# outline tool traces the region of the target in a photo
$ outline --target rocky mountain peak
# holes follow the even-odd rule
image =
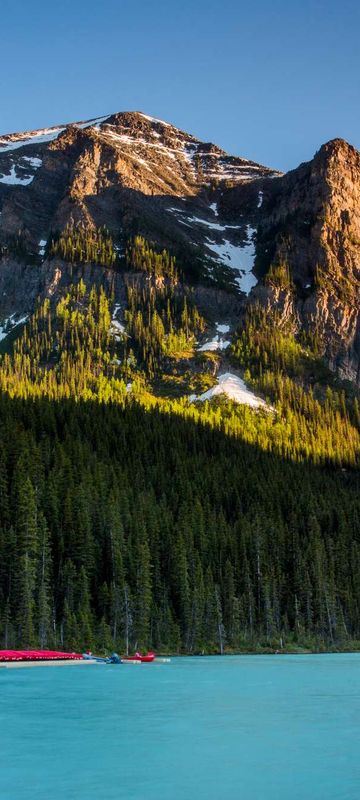
[[[205,256],[205,271],[209,278],[215,269],[225,271],[232,280],[251,270],[254,252],[252,214],[250,207],[234,224],[227,219],[225,196],[230,186],[248,187],[264,178],[280,174],[249,160],[230,155],[213,143],[204,142],[169,123],[139,112],[120,112],[109,116],[47,129],[5,136],[0,141],[0,239],[17,236],[19,232],[33,254],[38,252],[40,240],[47,240],[53,231],[62,231],[68,224],[82,222],[94,227],[107,225],[120,251],[128,236],[135,231],[176,252],[186,252],[194,262]],[[246,248],[251,250],[251,258],[244,254]],[[258,194],[256,190],[253,196],[256,205]]]
[[[360,158],[359,151],[352,145],[342,138],[335,138],[323,144],[315,155],[314,157],[314,161],[320,161],[324,163],[337,163],[340,165],[346,165],[349,161],[353,160],[358,163]]]
[[[259,275],[267,275],[274,269],[283,268],[286,283],[289,275],[293,286],[281,292],[270,285],[265,292],[266,302],[288,316],[290,308],[295,328],[304,328],[317,337],[332,368],[339,370],[343,377],[359,380],[360,329],[359,310],[360,293],[360,153],[343,139],[334,139],[323,145],[311,161],[302,164],[272,184],[270,196],[266,205],[258,234],[257,249],[257,269]]]

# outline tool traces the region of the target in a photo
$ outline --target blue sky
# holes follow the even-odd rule
[[[169,121],[205,140],[214,141],[228,151],[286,170],[311,157],[322,142],[342,136],[360,149],[360,5],[354,0],[270,0],[221,0],[182,0],[59,0],[1,0],[0,134],[97,116],[121,110],[140,110]]]

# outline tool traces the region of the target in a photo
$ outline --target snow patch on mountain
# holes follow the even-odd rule
[[[154,123],[159,123],[165,126],[166,127],[172,127],[170,124],[158,118],[153,117],[145,114],[141,112],[139,112],[140,116]]]
[[[227,225],[229,224],[222,225],[218,223],[214,223],[203,218],[195,216],[188,216],[187,219],[191,222],[199,223],[213,230],[223,232],[229,229],[234,229],[238,230],[243,226],[235,225]]]
[[[151,150],[158,151],[159,155],[164,155],[174,161],[178,156],[187,157],[185,146],[181,145],[180,147],[171,146],[168,144],[163,143],[158,140],[154,142],[140,136],[132,136],[127,133],[118,133],[117,130],[111,130],[112,126],[108,125],[104,128],[100,128],[97,132],[101,135],[111,139],[114,144],[129,146],[137,148],[139,146]]]
[[[244,404],[256,409],[263,408],[269,408],[266,404],[264,400],[257,396],[249,389],[241,378],[231,373],[227,372],[218,376],[218,384],[199,396],[193,395],[189,397],[190,402],[210,400],[214,397],[224,394],[232,400],[240,404]]]
[[[17,175],[15,165],[13,164],[9,175],[3,175],[0,178],[0,182],[4,184],[11,185],[26,185],[30,184],[33,180],[34,176],[26,178],[22,178]]]
[[[4,320],[0,327],[0,341],[6,338],[7,335],[15,328],[19,325],[25,323],[29,316],[30,315],[25,315],[19,319],[15,319],[17,315],[15,312],[11,316]]]
[[[42,165],[42,159],[35,157],[23,156],[21,160],[24,161],[28,162],[31,166],[37,169]]]
[[[106,115],[106,116],[95,118],[92,119],[81,123],[75,123],[76,127],[80,128],[81,129],[86,129],[92,127],[98,127],[108,119],[109,119],[111,115]]]
[[[58,138],[59,134],[65,130],[65,127],[60,127],[58,128],[42,129],[29,134],[22,134],[16,135],[11,140],[9,139],[0,138],[0,155],[6,152],[14,150],[28,145],[39,144],[50,142]]]
[[[131,136],[128,134],[121,134],[109,129],[111,127],[106,125],[106,129],[99,129],[98,132],[103,136],[110,139],[114,144],[121,145],[128,145],[134,147],[141,145],[146,148],[154,149],[161,152],[161,154],[165,155],[173,160],[176,158],[175,153],[178,152],[182,152],[174,148],[164,145],[159,142],[150,142],[143,137]]]
[[[241,290],[248,294],[258,281],[252,271],[254,266],[255,252],[253,237],[256,232],[250,225],[247,225],[247,243],[241,246],[232,244],[227,238],[221,244],[215,243],[208,239],[206,245],[223,264],[235,270],[238,274],[235,280]]]
[[[124,325],[117,320],[117,315],[121,308],[121,304],[115,304],[112,315],[110,328],[110,332],[116,340],[121,339],[123,334],[125,333],[125,329]]]
[[[227,348],[230,344],[229,340],[224,339],[224,334],[228,333],[230,329],[230,325],[216,323],[216,328],[217,332],[212,339],[206,342],[198,348],[198,351],[201,352],[223,350]]]
[[[112,331],[114,334],[116,339],[118,334],[122,334],[125,332],[125,328],[123,324],[118,321],[119,320],[112,319],[111,326]]]

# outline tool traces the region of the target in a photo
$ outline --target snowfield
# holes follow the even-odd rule
[[[255,252],[254,237],[256,233],[256,229],[247,224],[246,229],[247,243],[240,245],[235,245],[227,238],[225,238],[227,231],[234,230],[240,231],[244,225],[221,224],[198,216],[187,214],[186,209],[169,206],[166,210],[177,215],[177,221],[190,228],[194,225],[199,225],[204,226],[205,240],[206,247],[214,253],[215,258],[226,266],[234,270],[237,274],[235,280],[242,292],[248,294],[257,283],[257,279],[253,273],[253,269],[255,258]],[[214,241],[214,237],[211,236],[211,231],[225,234],[223,241],[220,243]],[[214,203],[209,206],[215,217],[218,216],[217,203]]]
[[[230,341],[224,339],[223,334],[228,333],[230,328],[229,325],[216,323],[217,335],[216,333],[212,340],[206,342],[198,348],[198,352],[214,351],[226,349],[230,345]]]
[[[16,168],[14,164],[12,164],[10,175],[4,175],[0,178],[0,182],[4,184],[11,185],[26,185],[30,184],[33,180],[34,176],[26,178],[20,178],[16,173]]]
[[[187,220],[192,223],[199,223],[213,230],[217,231],[224,232],[228,229],[234,229],[238,230],[242,227],[240,225],[222,224],[212,222],[200,217],[194,216],[187,216]]]
[[[50,129],[44,129],[36,131],[27,136],[22,134],[10,141],[8,140],[0,139],[0,156],[5,152],[11,151],[27,145],[40,144],[53,141],[58,137],[61,132],[65,130],[65,127]]]
[[[255,248],[253,238],[256,231],[249,224],[247,227],[247,244],[240,246],[232,244],[229,240],[225,239],[223,243],[217,244],[208,239],[206,245],[223,264],[235,270],[238,274],[235,280],[239,287],[244,293],[248,294],[257,283],[257,279],[252,271],[255,259]]]
[[[224,394],[231,399],[240,404],[244,404],[256,409],[263,408],[269,408],[263,399],[257,396],[249,389],[241,378],[231,373],[227,372],[218,376],[218,384],[199,396],[193,395],[189,397],[190,402],[210,400],[219,395]]]
[[[32,167],[36,168],[36,169],[40,167],[42,164],[42,159],[35,157],[23,156],[21,161],[25,161],[30,163]]]

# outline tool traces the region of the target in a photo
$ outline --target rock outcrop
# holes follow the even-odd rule
[[[270,191],[264,203],[258,229],[256,270],[259,277],[264,279],[268,286],[256,289],[254,295],[288,317],[290,307],[295,328],[303,327],[318,337],[331,367],[339,371],[342,376],[354,381],[358,380],[360,357],[360,321],[359,312],[360,290],[360,153],[343,140],[337,139],[322,146],[312,161],[304,164],[271,184]],[[271,278],[273,272],[281,287],[281,268],[284,280],[283,292],[275,293]],[[285,287],[290,278],[291,287]]]

